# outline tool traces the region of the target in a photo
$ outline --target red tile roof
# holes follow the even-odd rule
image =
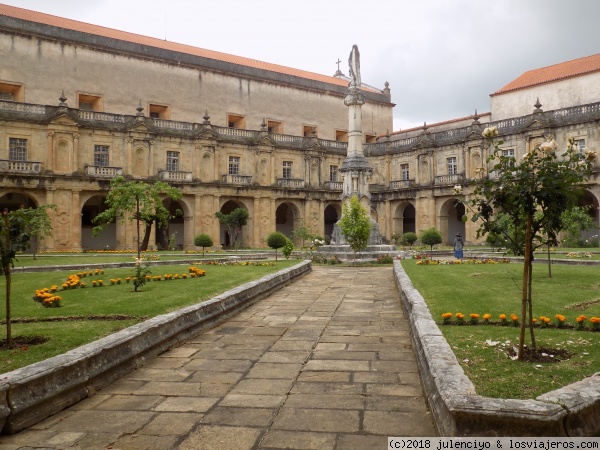
[[[525,72],[520,76],[493,94],[491,95],[497,95],[534,86],[574,77],[594,72],[600,71],[600,54],[590,56],[581,58]]]
[[[349,83],[342,79],[260,61],[210,50],[200,48],[113,29],[38,12],[6,5],[0,3],[0,15],[2,15],[24,20],[105,37],[188,54],[250,67],[322,82],[346,87]]]
[[[426,124],[427,128],[431,128],[439,126],[448,125],[454,123],[471,119],[475,116],[471,115],[463,117],[449,120],[430,124]],[[400,130],[388,134],[391,136],[393,135],[406,133],[423,129],[422,124],[421,126]],[[479,118],[491,116],[491,112],[485,112],[477,115]]]

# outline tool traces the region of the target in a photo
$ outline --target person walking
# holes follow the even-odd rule
[[[463,254],[464,242],[462,237],[460,233],[457,233],[454,242],[454,254],[455,258],[459,259],[463,259]]]

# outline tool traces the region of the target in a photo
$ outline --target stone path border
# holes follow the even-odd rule
[[[25,429],[95,393],[99,389],[124,376],[158,355],[191,337],[226,320],[251,304],[279,289],[312,270],[310,261],[304,261],[292,267],[261,278],[228,291],[209,300],[174,312],[155,317],[111,335],[52,358],[10,372],[0,380],[0,429],[3,434],[12,434]]]
[[[394,261],[394,272],[403,305],[411,327],[413,345],[416,351],[420,375],[439,434],[445,436],[600,436],[600,373],[559,389],[544,394],[532,400],[497,399],[478,396],[473,385],[458,362],[453,352],[433,318],[421,294],[415,289],[399,261]]]

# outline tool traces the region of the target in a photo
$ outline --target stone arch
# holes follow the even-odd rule
[[[302,218],[298,206],[289,201],[282,201],[276,208],[275,216],[276,227],[276,231],[280,232],[292,239],[292,234],[301,222]]]
[[[35,208],[39,206],[39,201],[27,193],[9,191],[1,194],[0,199],[0,212],[6,211],[10,212],[22,208]],[[31,252],[35,249],[37,249],[38,243],[37,238],[34,238],[31,243],[31,249],[27,250],[27,252]]]
[[[580,231],[579,240],[585,243],[589,243],[590,240],[594,239],[598,240],[600,236],[600,212],[599,201],[595,194],[588,190],[584,190],[578,198],[578,206],[583,207],[589,207],[588,212],[594,222],[595,226],[589,229]]]
[[[93,228],[99,224],[93,222],[96,216],[108,208],[105,202],[107,196],[103,195],[90,195],[85,201],[81,208],[81,245],[83,250],[112,250],[116,249],[117,243],[117,234],[116,230],[117,224],[113,222],[106,227],[97,237],[93,237]]]
[[[167,198],[162,201],[163,206],[169,211],[169,219],[166,225],[161,227],[156,222],[155,235],[155,243],[158,249],[168,249],[172,237],[173,239],[173,249],[183,249],[185,240],[185,220],[189,215],[189,208],[183,199],[175,200]]]
[[[238,208],[242,208],[249,211],[249,209],[244,203],[244,202],[238,199],[226,199],[220,209],[220,212],[224,214],[228,214]],[[234,243],[230,234],[226,226],[220,223],[220,244],[225,248],[231,247]],[[245,241],[244,231],[243,229],[238,238],[237,246],[243,246]]]
[[[411,232],[416,233],[416,210],[413,204],[409,202],[404,202],[399,204],[396,208],[394,212],[393,221],[393,230],[396,235],[400,236],[407,232]]]
[[[330,203],[325,207],[324,212],[324,236],[327,240],[327,237],[332,238],[334,226],[341,217],[341,203]]]
[[[466,243],[465,224],[462,220],[462,218],[465,214],[465,206],[457,199],[451,198],[444,201],[441,205],[438,213],[439,223],[439,230],[442,234],[443,242],[447,244],[453,244],[455,233],[461,233]]]

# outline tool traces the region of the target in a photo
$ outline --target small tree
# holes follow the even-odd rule
[[[268,236],[267,241],[267,245],[271,248],[275,249],[276,262],[277,260],[277,249],[284,247],[289,239],[283,234],[279,232],[273,232]]]
[[[5,290],[6,298],[6,325],[7,347],[12,347],[11,316],[11,268],[13,267],[17,252],[24,251],[30,246],[31,234],[33,230],[43,231],[44,235],[48,235],[51,230],[51,223],[46,211],[50,206],[44,206],[37,208],[23,208],[9,212],[5,210],[0,221],[0,257],[1,261],[0,272],[5,276],[6,284]]]
[[[294,244],[291,240],[286,238],[286,243],[283,247],[282,249],[282,253],[286,259],[289,259],[291,255],[295,248]]]
[[[241,232],[243,226],[246,225],[249,217],[249,214],[247,210],[243,208],[235,208],[232,212],[228,214],[224,214],[220,212],[216,212],[215,215],[221,224],[225,225],[231,238],[233,247],[237,249],[237,241],[238,237]]]
[[[160,227],[166,226],[171,215],[168,209],[163,205],[161,196],[165,195],[174,200],[180,199],[183,195],[179,190],[163,182],[149,183],[134,181],[127,181],[123,176],[117,176],[110,181],[110,189],[105,202],[109,207],[92,220],[98,224],[93,230],[94,237],[98,235],[103,229],[118,218],[124,220],[128,214],[130,220],[136,220],[137,236],[137,259],[141,259],[140,252],[147,250],[151,229],[154,222]],[[143,242],[140,242],[140,222],[145,223],[145,233]]]
[[[212,247],[213,245],[213,241],[211,237],[207,234],[200,234],[195,237],[194,241],[194,245],[197,246],[202,247],[203,251],[203,256],[202,254],[203,258],[204,256],[205,247]]]
[[[433,250],[433,246],[442,243],[442,236],[441,232],[434,227],[421,231],[419,239],[424,245],[429,245],[431,250]]]
[[[342,234],[350,246],[353,250],[354,254],[353,262],[355,262],[357,252],[367,247],[371,228],[371,223],[367,212],[356,196],[352,196],[349,200],[343,204],[342,211],[342,217],[338,223]]]
[[[418,238],[415,232],[408,232],[403,234],[401,239],[401,243],[405,245],[409,245],[411,247],[416,242]]]
[[[305,241],[312,241],[316,236],[312,234],[309,228],[305,225],[304,225],[292,231],[293,240],[300,241],[301,245],[301,249],[305,247]]]

